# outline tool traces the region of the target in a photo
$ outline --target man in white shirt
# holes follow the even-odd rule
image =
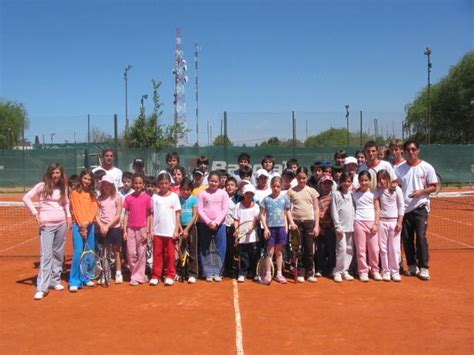
[[[388,161],[378,159],[378,144],[374,141],[368,141],[364,147],[364,153],[366,157],[366,162],[358,167],[358,173],[365,170],[371,172],[371,177],[375,179],[371,184],[371,189],[373,192],[377,185],[376,182],[376,178],[375,174],[381,170],[387,170],[390,176],[392,182],[395,182],[397,179],[395,172],[392,166]],[[357,181],[353,181],[353,186],[356,190],[359,186]]]
[[[397,167],[396,172],[398,182],[402,189],[405,205],[405,212],[403,220],[402,235],[407,262],[409,268],[408,273],[411,275],[418,275],[421,280],[430,280],[429,267],[429,249],[426,235],[428,224],[428,216],[430,208],[430,193],[434,192],[438,183],[437,177],[434,168],[428,163],[418,158],[420,150],[418,143],[413,140],[409,140],[404,143],[404,148],[406,163]]]
[[[120,188],[123,184],[122,183],[122,171],[118,168],[114,166],[115,155],[115,151],[111,148],[105,148],[102,152],[102,161],[101,166],[94,168],[92,172],[94,172],[101,169],[106,171],[106,175],[108,175],[113,178],[116,189]]]

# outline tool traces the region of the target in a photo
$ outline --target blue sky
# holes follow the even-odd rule
[[[426,46],[432,47],[432,82],[436,82],[473,47],[473,2],[469,0],[327,1],[302,1],[196,0],[192,1],[108,0],[59,1],[55,0],[0,0],[0,97],[25,104],[31,122],[26,138],[44,135],[49,143],[51,133],[55,133],[54,142],[83,141],[87,138],[87,114],[91,115],[91,125],[109,133],[113,132],[112,119],[114,112],[119,115],[119,130],[123,131],[125,112],[123,68],[131,63],[128,86],[129,120],[137,116],[142,94],[151,94],[151,78],[163,82],[160,92],[164,105],[163,123],[172,122],[174,79],[172,75],[176,27],[182,28],[184,53],[190,70],[186,93],[190,142],[195,142],[194,42],[200,46],[200,144],[207,144],[206,121],[212,126],[214,136],[218,133],[223,110],[229,111],[229,136],[235,142],[250,142],[276,135],[283,138],[291,136],[291,110],[296,112],[299,138],[305,139],[307,121],[309,135],[330,127],[345,127],[345,105],[350,104],[351,131],[358,130],[359,110],[363,110],[365,127],[371,127],[374,118],[379,118],[384,131],[399,133],[399,122],[403,117],[404,108],[426,84],[426,56],[422,55]],[[146,109],[152,111],[151,100],[147,100]]]

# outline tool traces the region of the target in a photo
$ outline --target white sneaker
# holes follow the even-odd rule
[[[206,276],[206,281],[208,282],[212,282],[213,281],[213,277],[212,276],[208,276],[207,278]]]
[[[129,286],[138,286],[140,283],[139,282],[135,280],[131,280],[129,284],[131,285]]]
[[[70,292],[74,292],[72,293],[78,292],[78,288],[79,290],[78,286],[70,286],[69,289]]]
[[[333,278],[335,282],[340,283],[343,281],[342,278],[341,274],[340,273],[336,273],[335,275],[334,273],[334,278]]]
[[[421,279],[426,281],[431,279],[430,278],[429,270],[425,268],[421,268],[418,276],[419,276],[420,280]]]
[[[86,286],[90,287],[94,287],[95,285],[95,283],[94,282],[90,280],[90,282],[89,280],[86,284]]]
[[[63,285],[59,284],[56,284],[53,288],[54,290],[59,291],[63,291],[65,289]]]
[[[115,282],[116,284],[120,284],[123,283],[123,277],[121,272],[116,272],[115,278]]]
[[[245,282],[245,277],[242,275],[240,275],[239,277],[238,275],[237,282],[241,283]]]
[[[153,278],[149,281],[149,285],[151,286],[155,286],[159,284],[159,280],[157,278]]]
[[[385,281],[390,281],[391,279],[390,273],[389,272],[385,272],[384,274],[383,272],[382,280]]]
[[[44,298],[45,293],[41,291],[37,291],[34,296],[34,300],[40,300]]]
[[[368,282],[369,280],[368,274],[366,273],[361,273],[359,278],[361,282]]]
[[[381,281],[382,279],[382,277],[379,272],[374,272],[373,275],[373,279],[376,281]]]
[[[320,272],[316,272],[314,276],[317,277],[322,277],[322,274]]]
[[[314,276],[309,276],[307,279],[308,282],[315,283],[318,281],[316,277]]]
[[[401,277],[399,273],[393,273],[391,276],[392,280],[396,282],[400,282],[401,281]]]
[[[197,280],[196,279],[195,277],[191,276],[188,278],[188,283],[191,284],[195,284]]]
[[[213,276],[213,280],[216,282],[221,282],[222,281],[222,277],[220,276]]]
[[[345,271],[343,274],[343,278],[348,281],[353,281],[354,279],[355,278],[351,275],[350,274],[349,272]]]
[[[304,283],[305,282],[305,278],[302,276],[298,276],[297,278],[297,282],[300,283]]]
[[[174,280],[170,278],[165,278],[164,285],[166,286],[170,286],[174,285]]]

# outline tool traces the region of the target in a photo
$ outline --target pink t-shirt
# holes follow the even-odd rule
[[[201,191],[198,197],[198,207],[199,221],[208,224],[211,222],[215,222],[219,225],[222,224],[228,212],[229,198],[225,190],[219,189],[212,191],[206,190]]]
[[[152,210],[152,201],[150,196],[144,192],[143,192],[138,196],[134,193],[126,197],[122,208],[128,211],[128,227],[133,228],[142,228],[147,226],[147,218],[148,212]]]
[[[61,199],[60,188],[54,188],[51,196],[44,196],[44,188],[45,184],[44,182],[40,182],[31,189],[28,193],[24,195],[23,200],[26,205],[34,216],[35,216],[39,213],[40,218],[44,225],[49,226],[60,225],[66,221],[66,217],[70,218],[71,217],[69,205],[69,200],[67,194],[65,195],[64,199]],[[32,199],[39,196],[39,212],[35,207],[32,200]]]
[[[117,210],[116,201],[116,199],[121,197],[116,196],[114,197],[110,197],[105,199],[100,197],[99,196],[98,200],[100,215],[100,219],[102,223],[106,223],[107,224],[115,218]],[[118,220],[116,224],[110,227],[112,228],[116,228],[120,227],[120,220]]]

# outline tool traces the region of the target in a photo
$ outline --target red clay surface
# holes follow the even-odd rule
[[[399,284],[370,281],[367,285],[356,281],[337,284],[328,279],[322,279],[316,284],[296,284],[262,286],[249,281],[238,285],[243,332],[243,351],[248,354],[365,353],[438,353],[473,354],[474,347],[474,251],[470,250],[432,252],[431,272],[432,280],[428,282],[406,277]],[[2,257],[0,261],[0,348],[2,354],[35,353],[202,353],[219,354],[236,353],[232,280],[211,284],[201,281],[194,285],[180,284],[170,287],[142,285],[134,288],[126,284],[82,290],[76,294],[53,291],[42,301],[33,301],[34,288],[33,283],[37,270],[34,265],[36,259]]]

